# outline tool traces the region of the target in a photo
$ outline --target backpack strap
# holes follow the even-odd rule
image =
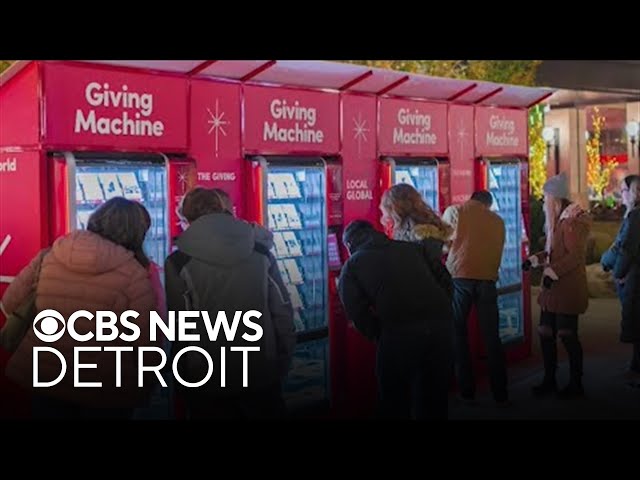
[[[268,248],[262,244],[255,241],[254,246],[254,251],[265,256],[269,257],[270,252]]]
[[[168,259],[173,265],[179,274],[186,264],[191,260],[191,256],[179,250],[174,251],[168,258]]]
[[[174,266],[178,275],[186,283],[186,289],[182,294],[185,304],[186,310],[197,310],[198,301],[197,294],[192,278],[187,269],[185,268],[191,259],[191,256],[179,250],[177,250],[168,257],[168,261]]]

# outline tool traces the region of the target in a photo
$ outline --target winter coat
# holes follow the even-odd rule
[[[612,271],[613,276],[616,281],[622,306],[621,341],[632,343],[640,342],[640,206],[636,206],[626,216],[613,245],[602,256],[601,263],[605,271]]]
[[[536,255],[540,263],[551,269],[558,278],[551,284],[550,288],[542,287],[537,301],[542,309],[547,312],[569,315],[579,315],[584,313],[588,306],[588,293],[586,269],[586,256],[587,240],[591,227],[591,216],[577,204],[571,204],[564,209],[556,223],[550,243],[550,252],[541,252]]]
[[[102,382],[102,387],[74,387],[74,347],[117,346],[127,347],[158,346],[149,340],[149,312],[157,307],[148,272],[134,257],[132,252],[90,231],[76,231],[55,241],[51,250],[44,256],[36,291],[36,306],[38,310],[54,309],[66,319],[77,310],[87,310],[95,316],[93,320],[79,318],[75,323],[75,330],[80,334],[94,332],[94,339],[79,343],[66,332],[56,343],[42,342],[35,334],[32,326],[7,364],[6,375],[25,388],[33,388],[33,347],[49,346],[57,349],[65,358],[67,370],[62,380],[55,386],[36,389],[39,394],[52,396],[64,401],[92,407],[134,407],[144,404],[150,391],[157,383],[153,374],[144,378],[145,388],[137,388],[138,364],[138,352],[121,352],[122,387],[116,387],[116,361],[114,352],[96,351],[83,351],[78,354],[82,364],[96,364],[98,367],[79,369],[80,382]],[[95,338],[96,328],[95,313],[100,310],[112,311],[118,316],[129,309],[139,313],[138,319],[128,318],[140,327],[141,334],[136,342],[128,342],[118,339],[108,342],[97,342]],[[4,308],[9,314],[22,303],[31,290],[38,261],[38,256],[22,270],[6,291],[2,300]],[[57,378],[61,370],[61,362],[50,353],[40,353],[38,365],[40,382],[52,381]],[[132,333],[123,328],[122,333]]]
[[[481,203],[475,200],[469,200],[454,210],[457,214],[454,237],[450,247],[446,264],[449,271],[454,279],[458,278],[463,279],[497,281],[505,242],[505,226],[501,217],[488,209]]]
[[[450,328],[452,316],[451,300],[448,294],[439,284],[426,260],[422,245],[418,243],[390,240],[382,233],[374,232],[366,242],[354,248],[351,256],[343,267],[339,280],[339,294],[348,316],[358,331],[371,340],[376,340],[387,331],[436,331],[440,333]]]
[[[208,352],[216,365],[220,365],[221,348],[226,346],[226,385],[221,387],[219,367],[214,369],[214,374],[207,383],[197,389],[199,394],[210,396],[236,396],[245,392],[261,390],[280,385],[287,374],[294,351],[296,340],[292,306],[275,259],[269,250],[273,247],[272,234],[264,228],[246,222],[227,214],[212,214],[199,217],[176,241],[178,250],[170,255],[165,264],[167,303],[169,311],[190,310],[207,311],[213,326],[219,313],[224,310],[230,325],[236,312],[259,311],[263,316],[251,319],[263,328],[262,338],[255,342],[243,341],[242,334],[255,335],[255,330],[245,327],[241,319],[234,337],[228,340],[222,328],[216,340],[210,340],[203,318],[195,319],[196,327],[195,332],[200,335],[200,341],[174,343],[174,353],[187,346],[197,346]],[[202,354],[187,352],[180,360],[179,368],[182,378],[190,382],[199,382],[207,375],[208,365]],[[248,388],[243,388],[243,352],[231,351],[229,347],[260,347],[260,352],[248,352]]]
[[[443,263],[444,247],[451,237],[453,230],[449,225],[445,224],[441,227],[431,224],[415,224],[410,221],[403,225],[393,233],[394,240],[416,243],[421,245],[426,259],[436,280],[447,293],[451,297],[453,293],[453,285],[451,276]]]

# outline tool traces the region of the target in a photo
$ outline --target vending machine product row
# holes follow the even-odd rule
[[[407,184],[415,188],[421,195],[427,204],[436,212],[440,212],[439,191],[438,160],[434,158],[388,157],[384,157],[382,162],[381,185],[382,192],[388,188],[397,184]]]
[[[285,385],[285,399],[292,409],[303,409],[327,404],[330,397],[329,386],[328,315],[328,263],[329,249],[327,219],[326,184],[326,166],[322,159],[310,160],[269,158],[259,161],[263,187],[262,198],[258,198],[259,209],[265,217],[263,222],[273,233],[274,244],[273,253],[276,258],[280,273],[289,293],[294,313],[294,322],[297,335],[297,346],[289,376]]]
[[[495,159],[484,159],[481,164],[484,187],[490,191],[493,197],[493,204],[492,209],[501,216],[505,224],[505,244],[497,284],[499,296],[498,300],[500,316],[499,333],[504,344],[522,340],[524,336],[524,315],[522,273],[522,238],[526,236],[521,206],[521,168],[519,160]]]

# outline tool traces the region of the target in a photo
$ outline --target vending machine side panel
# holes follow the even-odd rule
[[[0,150],[7,147],[20,147],[24,149],[28,147],[34,148],[40,143],[40,82],[39,71],[41,67],[38,62],[33,62],[18,73],[0,88],[0,139]]]
[[[378,206],[380,199],[381,189],[379,184],[381,163],[377,158],[377,97],[369,95],[345,93],[341,95],[342,156],[344,196],[344,226],[357,219],[365,219],[378,226],[380,217]],[[331,318],[330,331],[332,351],[332,373],[336,414],[350,418],[368,416],[374,409],[376,397],[375,358],[375,345],[358,332],[346,315],[336,295],[335,298],[336,307]],[[348,259],[348,252],[339,244],[343,259]]]
[[[238,217],[245,217],[245,203],[250,197],[245,196],[243,186],[245,181],[243,177],[245,173],[241,147],[241,88],[239,84],[218,82],[207,80],[191,80],[190,85],[190,155],[197,160],[197,176],[198,184],[210,188],[221,188],[231,197],[235,212]]]
[[[48,226],[48,197],[46,193],[47,171],[44,154],[38,150],[0,154],[0,163],[3,167],[0,172],[0,298],[21,270],[29,264],[39,251],[49,243]],[[23,418],[28,416],[30,411],[27,393],[5,377],[4,369],[9,358],[8,352],[0,350],[0,418]],[[5,322],[4,313],[0,310],[0,328]]]
[[[442,214],[451,203],[451,165],[447,160],[438,162],[438,199],[439,213]]]
[[[178,211],[182,201],[187,192],[197,184],[197,173],[196,162],[191,159],[186,159],[168,158],[168,190],[167,194],[168,202],[171,246],[173,246],[173,241],[183,230],[182,222],[178,214]]]

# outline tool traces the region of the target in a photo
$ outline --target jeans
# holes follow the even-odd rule
[[[496,283],[492,281],[461,279],[454,279],[454,295],[453,299],[454,321],[454,343],[456,374],[461,394],[463,398],[471,399],[475,398],[475,382],[468,339],[468,319],[472,306],[476,305],[479,325],[488,356],[490,383],[494,399],[498,402],[508,401],[506,362],[505,354],[499,334],[499,318]]]
[[[443,327],[443,331],[431,332],[417,330],[393,331],[383,331],[378,342],[376,371],[378,380],[379,402],[379,416],[385,419],[393,419],[444,420],[448,419],[448,394],[452,360],[449,330]]]

